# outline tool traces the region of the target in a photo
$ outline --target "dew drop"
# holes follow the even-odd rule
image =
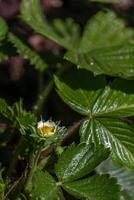
[[[91,64],[89,65],[92,65],[93,67],[94,63],[93,61],[89,63]]]

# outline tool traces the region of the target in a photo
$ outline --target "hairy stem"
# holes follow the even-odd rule
[[[45,101],[51,92],[53,88],[54,82],[53,84],[53,80],[51,80],[45,88],[42,93],[39,97],[35,106],[34,107],[34,112],[35,114],[39,114],[42,108],[44,103],[45,103]]]
[[[31,191],[32,187],[32,178],[34,173],[36,169],[39,156],[40,151],[39,149],[37,153],[35,157],[33,153],[33,151],[30,157],[29,167],[27,179],[25,187],[25,192],[28,193]]]
[[[23,136],[20,136],[20,138],[17,146],[12,160],[10,163],[7,174],[9,175],[7,176],[11,176],[11,175],[14,170],[16,166],[18,161],[18,157],[22,147],[24,140]]]
[[[34,157],[33,153],[31,156],[29,168],[28,175],[26,183],[25,190],[26,193],[30,193],[30,192],[32,188],[32,180],[34,173],[36,170],[38,165],[39,159],[42,153],[43,153],[43,155],[47,157],[52,151],[54,147],[54,145],[50,145],[42,149],[39,149]]]
[[[81,123],[86,119],[84,118],[80,120],[79,121],[74,123],[67,131],[62,140],[61,143],[63,146],[68,140],[69,142],[69,139],[74,137],[75,135],[76,133],[77,135],[77,130],[78,130],[81,124]]]
[[[37,115],[40,113],[44,104],[47,99],[47,98],[51,92],[54,86],[54,82],[53,77],[52,78],[49,82],[48,85],[47,85],[39,96],[37,101],[33,109],[34,113]],[[62,74],[69,69],[69,67],[67,64],[64,68],[60,68],[56,73],[56,75],[60,75]]]

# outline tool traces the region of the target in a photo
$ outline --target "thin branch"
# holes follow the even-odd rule
[[[84,117],[83,119],[79,120],[79,121],[74,123],[67,131],[62,140],[61,143],[63,145],[71,138],[75,136],[77,134],[77,130],[78,130],[81,124],[85,119]]]
[[[9,195],[14,189],[16,187],[23,177],[23,173],[18,180],[13,183],[15,184],[13,184],[5,195],[3,200],[6,200]]]
[[[37,101],[33,109],[33,110],[36,115],[40,113],[44,104],[52,90],[54,86],[54,82],[53,77],[52,78],[49,82],[48,85],[47,85],[39,96]],[[59,69],[56,73],[56,75],[60,75],[62,74],[70,68],[71,67],[67,65],[65,66],[64,67]]]
[[[18,161],[18,156],[22,147],[24,140],[23,136],[20,136],[19,141],[17,146],[12,160],[9,166],[7,174],[9,175],[7,176],[11,176],[12,173],[15,168]]]

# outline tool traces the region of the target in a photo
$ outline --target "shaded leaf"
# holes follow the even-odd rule
[[[60,19],[54,20],[53,25],[49,25],[44,16],[43,15],[40,4],[40,0],[32,0],[26,1],[28,0],[23,0],[21,6],[21,15],[22,19],[38,33],[39,33],[53,41],[62,46],[68,49],[73,48],[77,45],[79,36],[79,28],[78,24],[74,23],[75,22],[71,19],[66,19],[66,21],[65,22]]]
[[[113,12],[112,11],[104,12],[100,11],[102,12],[99,12],[90,19],[85,27],[80,46],[80,52],[83,53],[89,52],[90,50],[97,49],[102,47],[104,48],[105,47],[116,46],[134,42],[134,31],[130,28],[126,28],[124,21],[121,19],[116,17],[116,14]]]
[[[60,189],[59,186],[56,185],[56,181],[54,179],[49,173],[45,172],[42,171],[38,169],[34,174],[32,181],[32,190],[30,195],[30,199],[35,200],[39,200],[43,199],[48,200],[63,200],[64,198]]]
[[[101,143],[99,144],[103,144],[107,149],[109,147],[111,150],[111,158],[117,162],[129,167],[134,168],[134,126],[127,123],[119,119],[113,118],[97,118],[94,120],[86,120],[83,124],[80,130],[81,138],[81,142],[87,142],[87,144],[91,142],[93,142],[96,144]]]
[[[99,176],[101,175],[97,175],[81,180],[70,183],[65,183],[63,186],[66,191],[75,196],[81,199],[86,198],[90,200],[119,200],[120,190],[119,186],[116,183],[116,179],[112,178],[107,178],[109,177],[105,175]]]
[[[84,70],[75,70],[71,72],[61,78],[55,77],[55,82],[58,89],[58,93],[62,99],[66,103],[74,110],[78,112],[83,115],[90,115],[92,111],[92,107],[97,98],[100,94],[103,89],[104,85],[105,85],[105,81],[104,77],[96,77],[96,78],[90,73]]]
[[[59,159],[57,164],[56,167],[56,174],[60,181],[64,182],[68,182],[76,180],[88,174],[92,171],[93,171],[95,167],[101,163],[101,162],[107,158],[109,154],[109,150],[104,148],[103,146],[99,146],[96,148],[92,145],[87,145],[84,143],[77,146],[74,145],[74,144],[68,147],[66,151],[64,151]]]
[[[10,58],[9,57],[16,55],[16,53],[15,49],[9,41],[5,40],[3,40],[0,44],[0,61],[6,60]]]
[[[18,36],[12,33],[9,33],[9,38],[10,40],[17,49],[18,53],[24,56],[24,58],[30,60],[31,64],[35,65],[35,68],[40,71],[42,72],[43,71],[47,68],[47,64],[41,56],[27,46]]]
[[[12,105],[14,106],[10,106],[4,101],[6,100],[0,99],[0,115],[5,119],[10,120],[7,122],[14,124],[12,125],[16,125],[14,126],[19,129],[22,134],[25,135],[27,128],[28,130],[30,125],[31,126],[33,130],[34,129],[34,125],[37,123],[37,119],[35,115],[29,111],[30,112],[26,111],[23,107],[23,103],[21,99],[20,101],[15,103],[15,104]]]
[[[7,110],[8,105],[4,99],[0,98],[0,112],[1,114]]]
[[[77,50],[70,51],[65,54],[65,58],[73,63],[77,65],[78,68],[83,68],[93,72],[95,75],[104,74],[112,76],[117,76],[129,79],[134,77],[134,45],[133,47],[134,41],[134,31],[131,29],[125,27],[124,21],[116,17],[115,13],[110,11],[106,13],[102,12],[98,13],[90,19],[86,26],[85,26],[83,35],[80,44],[79,49]]]
[[[1,42],[4,38],[5,40],[6,34],[7,36],[8,28],[7,23],[5,21],[1,16],[0,19],[0,40]]]

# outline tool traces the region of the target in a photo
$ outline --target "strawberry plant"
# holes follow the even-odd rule
[[[38,80],[29,87],[27,81],[26,96],[30,103],[26,106],[23,97],[11,103],[8,98],[0,98],[0,153],[1,157],[0,162],[0,200],[52,200],[75,199],[104,200],[134,200],[134,126],[133,122],[134,110],[134,31],[132,26],[128,27],[124,19],[115,12],[111,4],[121,3],[121,1],[116,0],[107,0],[84,1],[83,4],[90,8],[90,6],[98,6],[96,13],[92,14],[86,22],[84,26],[72,17],[50,19],[44,15],[40,0],[21,0],[19,14],[14,22],[8,22],[2,17],[0,17],[0,60],[4,63],[17,56],[23,60],[24,64],[32,67],[31,71]],[[48,42],[50,50],[44,51],[40,51],[32,46],[27,38],[29,32],[36,35],[43,40],[46,48]]]

